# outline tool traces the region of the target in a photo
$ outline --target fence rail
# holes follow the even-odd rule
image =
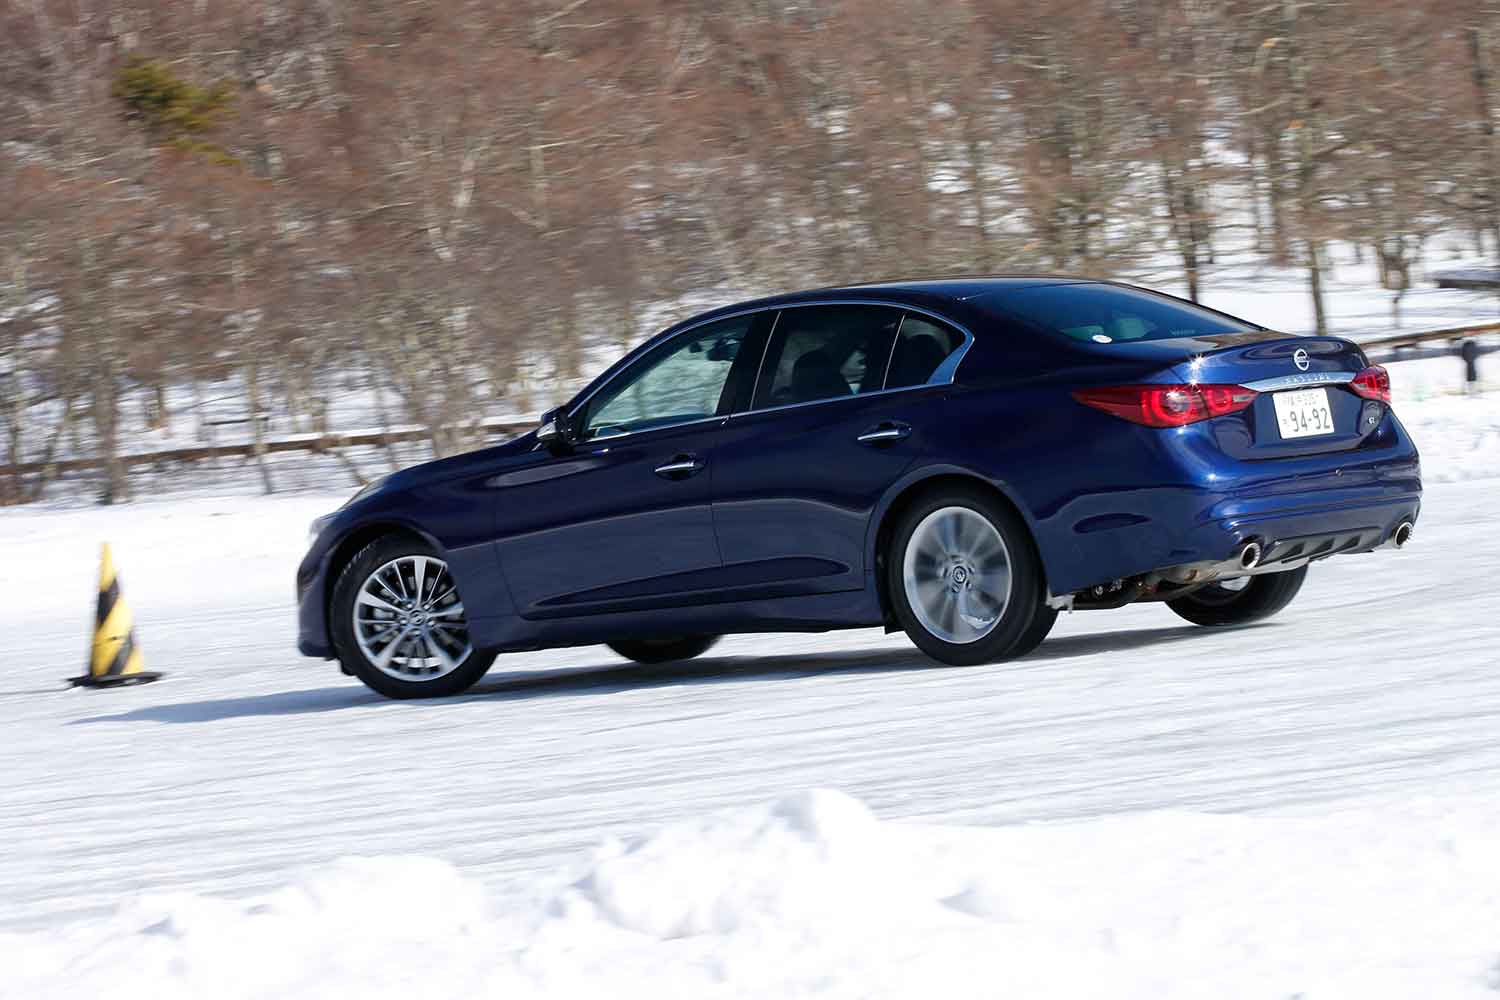
[[[431,433],[427,428],[404,426],[384,431],[321,434],[313,433],[286,435],[265,440],[260,447],[266,454],[299,451],[323,453],[354,446],[383,445],[428,438]],[[126,467],[179,462],[192,462],[224,457],[249,457],[257,453],[254,441],[223,444],[198,445],[121,455],[118,460]],[[0,466],[0,476],[82,471],[97,468],[103,461],[97,456],[54,460],[50,462],[30,462]],[[536,421],[498,418],[481,421],[471,426],[489,436],[510,436],[529,430]]]
[[[1500,322],[1411,332],[1402,334],[1394,334],[1381,337],[1358,341],[1361,347],[1367,351],[1371,348],[1393,348],[1416,345],[1442,340],[1460,340],[1491,334],[1500,334]]]
[[[265,453],[302,451],[325,453],[356,446],[384,445],[427,438],[432,433],[426,427],[404,426],[384,431],[285,435],[264,441],[261,446]],[[1361,349],[1380,352],[1384,360],[1439,356],[1445,352],[1433,346],[1414,354],[1398,354],[1399,349],[1500,333],[1500,322],[1489,323],[1396,334],[1359,341]],[[201,461],[223,457],[250,457],[257,451],[253,441],[226,444],[205,444],[122,455],[119,460],[127,468],[144,465]],[[0,476],[32,475],[45,472],[49,475],[94,469],[103,463],[101,458],[94,456],[0,466]],[[509,417],[483,420],[472,426],[490,436],[511,436],[530,429],[536,422]],[[1500,351],[1500,345],[1486,345],[1481,352]]]

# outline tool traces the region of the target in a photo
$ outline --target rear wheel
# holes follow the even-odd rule
[[[625,640],[608,643],[609,648],[621,656],[638,663],[649,665],[691,659],[705,652],[719,641],[720,636],[700,636],[637,640]]]
[[[1301,589],[1307,573],[1307,565],[1293,570],[1243,577],[1209,585],[1180,598],[1166,602],[1168,607],[1183,618],[1196,624],[1214,627],[1241,625],[1266,618],[1280,611],[1290,603]]]
[[[472,686],[489,669],[495,655],[478,652],[472,645],[462,600],[448,566],[429,545],[416,538],[389,535],[366,546],[344,568],[335,585],[330,608],[331,629],[341,665],[375,691],[392,698],[422,698],[456,694]]]
[[[1018,659],[1029,655],[1043,642],[1053,627],[1059,615],[1057,610],[1042,602],[1038,606],[1029,626],[1006,656],[1010,659]]]
[[[971,665],[1025,655],[1041,642],[1051,627],[1057,613],[1046,605],[1040,566],[1024,523],[1007,505],[980,490],[954,489],[932,494],[901,514],[887,563],[888,589],[896,618],[913,642],[930,657],[951,665]]]

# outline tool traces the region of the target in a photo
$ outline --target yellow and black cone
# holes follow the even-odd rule
[[[158,679],[160,674],[143,670],[143,657],[134,635],[132,614],[122,595],[119,581],[113,565],[110,549],[107,543],[103,546],[95,625],[88,674],[70,680],[75,686],[104,687],[146,683]]]

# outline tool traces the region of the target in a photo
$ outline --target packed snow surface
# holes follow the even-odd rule
[[[597,847],[575,880],[534,901],[505,903],[448,863],[421,857],[348,858],[313,869],[275,892],[234,900],[179,894],[135,899],[111,917],[46,936],[0,939],[0,957],[18,997],[497,997],[876,997],[1027,996],[1180,998],[1493,996],[1500,902],[1496,803],[1342,811],[1311,820],[1165,812],[989,830],[881,822],[864,803],[835,791],[813,790],[668,826],[651,835]]]
[[[311,517],[342,501],[342,495],[149,501],[115,509],[0,511],[0,600],[8,644],[0,823],[0,997],[1000,996],[1383,997],[1491,995],[1500,975],[1500,624],[1492,581],[1500,575],[1500,479],[1471,478],[1497,466],[1496,400],[1432,391],[1397,404],[1422,447],[1429,488],[1415,541],[1404,551],[1338,558],[1315,566],[1298,601],[1268,624],[1224,633],[1189,626],[1158,605],[1069,615],[1036,654],[1016,663],[961,669],[932,667],[903,637],[866,632],[731,638],[691,665],[640,669],[597,649],[506,656],[470,696],[437,702],[392,703],[293,649],[292,573]],[[65,690],[60,681],[84,667],[100,541],[110,541],[149,667],[167,675],[157,684],[114,691]]]

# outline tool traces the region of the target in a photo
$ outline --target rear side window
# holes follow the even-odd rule
[[[963,335],[956,331],[914,314],[907,314],[902,322],[891,358],[886,387],[892,389],[926,384],[944,363],[951,358],[963,343]]]
[[[1102,344],[1254,331],[1260,328],[1229,316],[1147,292],[1105,284],[1069,283],[1027,287],[996,293],[976,303],[991,311],[1078,341]]]
[[[832,305],[783,309],[770,340],[756,386],[753,408],[758,409],[846,397],[883,388],[888,359],[902,314],[899,310],[881,306]]]

